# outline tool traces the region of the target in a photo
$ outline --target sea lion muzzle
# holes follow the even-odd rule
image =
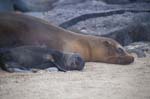
[[[68,54],[64,54],[63,59],[65,60],[64,63],[64,67],[63,68],[67,70],[82,70],[84,68],[85,62],[81,56],[79,55],[81,54],[75,53],[70,53]]]

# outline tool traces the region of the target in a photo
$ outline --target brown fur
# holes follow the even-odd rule
[[[52,25],[47,22],[37,18],[25,15],[20,14],[8,13],[1,13],[0,16],[0,47],[10,47],[24,45],[46,45],[47,47],[63,51],[76,52],[80,53],[83,58],[87,61],[93,61],[110,63],[121,64],[127,64],[133,62],[134,58],[130,55],[122,48],[120,44],[113,40],[108,38],[92,36],[90,35],[85,35],[74,33],[72,32]],[[117,48],[121,48],[123,50],[122,54],[117,52]]]

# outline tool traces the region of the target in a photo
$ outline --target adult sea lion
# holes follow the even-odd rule
[[[0,13],[0,47],[4,48],[5,47],[13,47],[23,45],[46,45],[47,47],[63,51],[80,53],[86,62],[87,61],[101,62],[117,64],[128,64],[134,61],[134,57],[129,54],[125,51],[121,45],[112,39],[103,37],[99,37],[88,35],[79,34],[54,26],[47,22],[41,19],[21,14],[9,13]]]
[[[75,53],[63,53],[59,51],[50,49],[48,48],[37,46],[20,46],[22,47],[8,48],[0,48],[0,67],[2,67],[2,69],[7,71],[10,72],[19,72],[32,71],[32,69],[48,69],[52,67],[56,67],[57,69],[61,71],[76,70],[82,70],[84,67],[84,61],[79,54]]]

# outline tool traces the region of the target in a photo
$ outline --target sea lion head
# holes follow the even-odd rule
[[[56,54],[54,55],[53,56],[55,63],[62,68],[67,71],[68,70],[82,70],[84,67],[85,63],[83,59],[80,55],[80,54],[77,53],[63,52],[63,54],[61,53],[57,53],[57,56]]]
[[[131,55],[126,51],[125,50],[118,42],[112,39],[108,38],[98,38],[98,40],[93,42],[95,42],[95,44],[91,44],[95,46],[91,46],[92,52],[91,57],[96,58],[94,59],[93,60],[101,61],[102,62],[116,64],[129,64],[133,62],[134,61],[134,57]]]
[[[102,42],[105,48],[104,55],[105,53],[105,61],[110,62],[108,63],[119,64],[125,64],[123,65],[128,64],[129,64],[133,62],[134,61],[134,57],[131,55],[126,51],[125,50],[119,43],[112,39],[107,39]]]

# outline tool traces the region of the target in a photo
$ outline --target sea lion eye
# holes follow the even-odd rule
[[[112,44],[108,41],[107,41],[102,42],[106,45],[104,46],[110,47],[111,45]]]
[[[119,54],[124,54],[124,50],[122,48],[118,48],[117,51]]]

